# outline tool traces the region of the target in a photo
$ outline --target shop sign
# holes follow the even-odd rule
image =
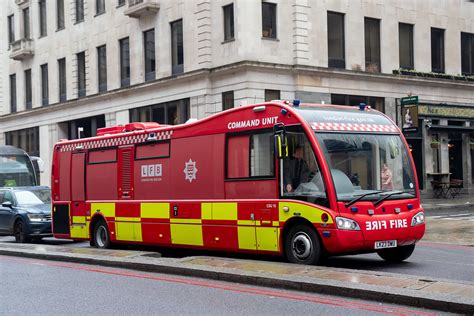
[[[418,130],[418,106],[416,105],[412,105],[408,106],[403,106],[401,107],[402,111],[401,115],[402,119],[402,128],[403,132],[417,132]]]
[[[447,117],[460,118],[465,118],[472,119],[474,116],[474,108],[470,107],[456,107],[445,105],[419,105],[418,108],[418,115],[431,116]]]
[[[401,104],[402,106],[407,105],[417,105],[418,103],[418,96],[410,96],[408,97],[404,97],[400,99]]]

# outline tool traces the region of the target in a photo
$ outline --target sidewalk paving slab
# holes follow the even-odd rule
[[[151,272],[173,274],[262,286],[280,288],[378,301],[465,314],[474,314],[474,283],[412,276],[392,273],[344,269],[319,266],[310,266],[276,262],[271,262],[242,259],[207,257],[202,256],[181,258],[162,258],[154,252],[119,250],[106,250],[91,248],[80,249],[58,246],[44,245],[0,243],[0,255],[17,256],[42,259],[99,265]]]

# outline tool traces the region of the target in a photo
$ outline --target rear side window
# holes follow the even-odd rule
[[[88,159],[89,164],[105,163],[116,162],[117,160],[117,150],[118,149],[115,148],[111,149],[107,149],[91,151],[89,153],[89,161]]]
[[[229,136],[227,140],[227,160],[226,179],[232,179],[259,178],[267,178],[275,176],[274,145],[274,138],[272,132],[260,132],[258,133],[243,133]]]
[[[139,160],[140,159],[165,158],[169,157],[170,149],[170,142],[162,142],[158,143],[155,143],[137,146],[136,149],[135,155],[135,159]]]

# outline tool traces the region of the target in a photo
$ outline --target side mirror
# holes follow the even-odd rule
[[[45,170],[44,165],[44,161],[39,157],[34,156],[30,156],[30,158],[33,164],[33,166],[36,172],[43,173]]]
[[[283,158],[288,157],[288,148],[286,136],[285,127],[282,123],[276,123],[274,127],[275,145],[278,159],[282,159]]]
[[[1,204],[2,206],[3,207],[12,209],[10,208],[13,208],[13,205],[10,201],[6,201]]]

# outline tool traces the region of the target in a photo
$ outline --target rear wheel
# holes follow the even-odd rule
[[[287,260],[292,263],[307,264],[317,264],[321,257],[321,247],[319,239],[315,229],[306,225],[297,225],[292,227],[291,227],[285,237],[284,249]]]
[[[404,246],[393,248],[384,249],[377,251],[377,254],[383,259],[388,262],[392,262],[394,263],[403,261],[410,257],[413,252],[415,248],[415,244],[411,244],[413,245]]]
[[[111,244],[110,237],[110,235],[106,222],[102,220],[96,224],[93,231],[93,245],[97,248],[110,248]]]
[[[18,220],[15,224],[14,229],[14,233],[15,241],[18,243],[26,243],[30,241],[30,239],[28,235],[27,234],[25,223],[21,220]]]

